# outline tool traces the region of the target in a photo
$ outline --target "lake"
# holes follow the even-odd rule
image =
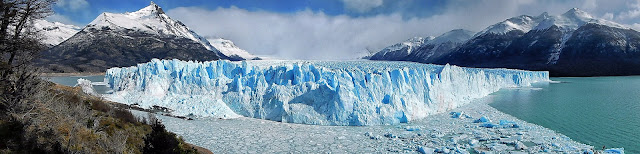
[[[77,83],[77,79],[81,78],[89,80],[93,82],[96,82],[103,83],[104,79],[104,75],[98,75],[96,76],[64,76],[46,77],[42,77],[45,79],[52,82],[68,86],[75,86]],[[97,84],[99,85],[93,85],[93,86],[97,93],[102,94],[104,94],[110,91],[110,90],[106,85],[102,84]]]
[[[550,78],[554,81],[559,81],[559,83],[536,83],[533,88],[503,89],[491,95],[487,100],[492,101],[489,105],[501,111],[523,120],[549,128],[567,136],[577,141],[591,145],[598,149],[604,146],[608,148],[617,147],[624,147],[627,153],[640,153],[640,76],[629,76],[625,77],[592,77],[570,78]]]

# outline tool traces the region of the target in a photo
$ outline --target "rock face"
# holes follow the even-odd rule
[[[222,59],[228,58],[211,46],[207,40],[201,37],[180,22],[172,19],[165,14],[161,8],[152,2],[150,5],[138,11],[121,14],[109,13],[103,13],[79,32],[74,35],[70,38],[57,46],[56,46],[42,53],[42,58],[36,62],[48,71],[53,72],[103,72],[112,67],[118,67],[131,66],[141,63],[147,62],[154,58],[167,59],[195,60],[202,61]]]
[[[640,74],[640,52],[638,48],[640,37],[640,33],[636,31],[612,22],[601,19],[594,18],[587,13],[575,8],[561,15],[551,16],[545,13],[535,17],[525,15],[511,18],[491,26],[476,34],[467,41],[456,46],[434,53],[422,50],[415,51],[417,55],[421,54],[426,55],[442,55],[434,57],[409,56],[400,60],[439,64],[451,64],[470,67],[513,68],[518,69],[550,71],[550,76],[597,76],[620,75],[635,75]],[[378,59],[371,58],[375,60],[399,60],[386,58]]]

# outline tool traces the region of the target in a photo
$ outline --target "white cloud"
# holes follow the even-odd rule
[[[372,9],[379,7],[383,4],[383,0],[342,0],[345,6],[345,8],[356,12],[362,13],[370,11]]]
[[[55,6],[62,8],[68,11],[77,11],[81,10],[86,9],[89,7],[89,2],[88,2],[85,0],[58,0]]]
[[[367,48],[378,51],[387,46],[418,36],[436,36],[453,29],[461,28],[475,31],[479,31],[490,25],[516,15],[520,15],[518,11],[519,6],[532,3],[529,1],[522,1],[495,3],[470,3],[466,1],[457,1],[447,5],[447,11],[430,17],[405,19],[399,14],[380,15],[365,17],[333,16],[327,15],[322,12],[315,12],[307,10],[294,13],[285,14],[261,11],[250,11],[234,7],[211,10],[195,7],[184,7],[172,9],[167,11],[170,16],[181,21],[201,35],[222,37],[234,41],[238,46],[258,55],[268,55],[276,57],[291,59],[350,59],[367,54]]]
[[[450,0],[444,5],[442,11],[427,17],[412,18],[408,19],[399,13],[360,17],[353,17],[342,15],[334,16],[308,10],[291,13],[278,13],[263,11],[250,11],[234,7],[228,8],[219,8],[211,10],[195,7],[185,7],[172,9],[166,12],[172,17],[181,21],[203,36],[217,36],[232,40],[239,46],[257,55],[269,55],[275,57],[294,59],[349,59],[366,53],[366,49],[380,50],[385,47],[416,36],[437,36],[449,30],[461,28],[475,31],[479,31],[493,24],[514,16],[523,15],[537,16],[543,12],[548,12],[552,15],[559,15],[576,6],[586,6],[590,9],[582,9],[594,15],[620,22],[617,17],[623,10],[619,9],[629,7],[626,1],[599,1],[586,3],[582,1],[565,1],[543,0],[539,1],[525,0],[515,0],[511,1],[495,0],[470,1],[464,0]],[[626,19],[622,24],[638,27],[637,21]]]
[[[590,10],[595,9],[597,8],[597,4],[596,0],[585,0],[581,8],[581,9]]]
[[[83,26],[82,26],[76,22],[70,19],[69,17],[58,14],[54,14],[52,15],[47,17],[46,20],[52,22],[59,22],[64,24],[73,25],[80,27],[85,27]]]
[[[613,13],[608,12],[606,13],[601,17],[604,19],[608,20],[612,20],[614,17]]]
[[[619,14],[618,19],[623,20],[627,19],[631,19],[636,18],[640,16],[640,0],[636,0],[638,1],[633,1],[636,3],[629,4],[629,6],[628,11],[620,13],[620,16]]]
[[[354,18],[346,16],[329,16],[321,12],[303,11],[292,14],[282,14],[267,12],[254,12],[232,7],[230,8],[219,8],[213,11],[197,8],[178,8],[168,11],[169,15],[181,21],[201,35],[222,37],[234,41],[238,46],[258,55],[269,55],[282,58],[293,59],[352,59],[359,55],[365,54],[367,47],[378,50],[388,45],[416,36],[424,36],[434,31],[442,31],[446,28],[427,28],[423,26],[433,24],[431,20],[419,19],[403,20],[400,15],[385,15],[363,18]]]

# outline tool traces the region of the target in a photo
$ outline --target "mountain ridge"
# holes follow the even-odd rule
[[[61,43],[69,38],[82,29],[82,28],[79,27],[74,25],[69,25],[58,22],[50,22],[46,20],[42,19],[37,19],[39,20],[34,20],[34,27],[38,31],[41,36],[42,34],[42,41],[45,45],[50,46],[55,46]]]
[[[618,23],[596,18],[581,10],[574,8],[560,15],[552,16],[546,13],[534,17],[526,15],[516,16],[490,26],[479,32],[468,40],[449,49],[436,52],[439,56],[435,58],[427,57],[416,58],[411,56],[400,58],[387,57],[375,59],[373,55],[372,60],[396,60],[440,64],[449,64],[468,67],[492,67],[509,68],[542,71],[550,71],[552,76],[599,76],[622,75],[635,75],[640,74],[640,50],[636,47],[640,46],[640,33]],[[435,54],[429,50],[417,50],[413,52],[425,55]]]

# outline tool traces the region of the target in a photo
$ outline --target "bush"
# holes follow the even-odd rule
[[[161,124],[159,120],[152,116],[150,116],[149,121],[151,122],[152,132],[145,137],[145,146],[143,149],[143,153],[197,153],[197,150],[187,145],[179,138],[173,133],[166,131],[165,126]]]
[[[91,109],[103,112],[109,112],[111,107],[102,101],[89,101],[91,105]]]
[[[113,116],[116,118],[121,120],[125,122],[132,123],[134,124],[139,123],[137,118],[129,111],[125,109],[117,108],[113,108]]]

